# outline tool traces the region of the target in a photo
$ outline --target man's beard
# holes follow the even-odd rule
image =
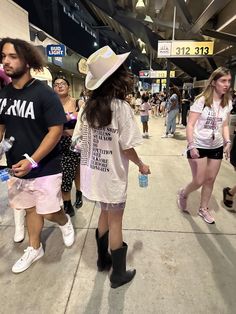
[[[19,79],[28,71],[28,67],[25,65],[20,68],[11,73],[8,74],[7,72],[6,74],[13,79]]]

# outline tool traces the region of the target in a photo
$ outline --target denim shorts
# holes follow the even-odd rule
[[[221,147],[213,149],[207,149],[197,148],[199,152],[200,157],[198,158],[203,158],[207,157],[209,159],[223,159],[223,146],[221,146]],[[193,159],[190,154],[190,151],[187,151],[187,158],[189,159]]]
[[[141,122],[144,123],[149,121],[149,116],[141,116]]]

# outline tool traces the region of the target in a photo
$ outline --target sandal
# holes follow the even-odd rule
[[[233,196],[230,192],[229,193],[230,189],[231,188],[227,187],[223,189],[223,202],[225,205],[226,206],[230,208],[232,208],[233,204]],[[228,196],[228,200],[227,198]]]

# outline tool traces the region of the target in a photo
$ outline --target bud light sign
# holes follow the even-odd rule
[[[50,57],[64,57],[65,55],[65,45],[47,45],[47,56]]]

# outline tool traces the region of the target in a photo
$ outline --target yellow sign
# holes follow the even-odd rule
[[[175,40],[171,41],[158,41],[158,58],[184,57],[201,57],[213,55],[214,43],[215,42],[209,41],[194,41]]]
[[[167,71],[165,70],[158,70],[156,71],[150,71],[149,73],[149,77],[152,78],[166,78],[167,76]],[[175,77],[175,71],[170,71],[170,77],[173,77],[171,78]]]

